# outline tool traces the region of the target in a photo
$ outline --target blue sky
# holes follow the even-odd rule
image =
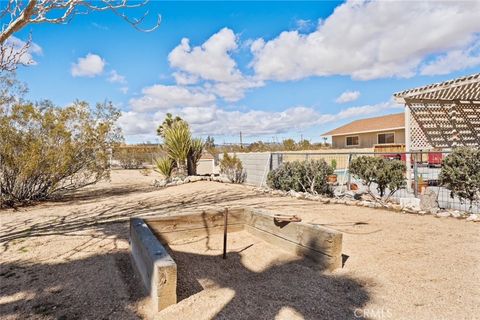
[[[402,108],[391,101],[394,92],[460,76],[480,72],[480,2],[379,2],[375,1],[325,2],[177,2],[153,1],[147,7],[126,11],[131,16],[138,16],[147,8],[150,12],[144,27],[152,26],[158,13],[163,18],[160,27],[151,33],[139,32],[111,12],[99,12],[76,17],[67,25],[32,25],[16,34],[17,39],[25,39],[31,33],[37,48],[31,52],[35,65],[18,69],[18,77],[29,85],[28,98],[34,100],[49,99],[61,106],[78,99],[93,103],[110,100],[124,112],[120,124],[129,143],[156,141],[155,129],[168,111],[188,119],[196,135],[214,135],[217,142],[237,142],[240,130],[247,141],[302,137],[321,142],[321,134],[337,126],[359,118],[401,112]]]

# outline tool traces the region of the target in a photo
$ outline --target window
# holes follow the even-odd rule
[[[394,133],[381,133],[383,134],[378,134],[378,144],[385,144],[394,143]]]
[[[349,136],[347,137],[346,138],[346,145],[349,146],[358,146],[359,144],[359,136]]]

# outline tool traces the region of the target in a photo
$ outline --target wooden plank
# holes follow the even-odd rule
[[[245,225],[245,230],[266,242],[278,247],[282,250],[286,251],[294,255],[306,257],[316,262],[321,269],[333,270],[342,266],[341,254],[339,257],[333,257],[300,245],[296,243],[289,241],[274,234],[269,233],[256,228],[249,225]]]
[[[148,225],[158,233],[181,231],[188,230],[206,228],[212,228],[224,225],[224,216],[223,211],[204,211],[200,213],[184,215],[166,216],[145,219]],[[244,223],[244,218],[243,209],[230,209],[228,223],[230,225]]]
[[[197,240],[207,238],[212,234],[223,234],[223,226],[217,226],[210,228],[202,228],[169,232],[158,232],[152,228],[152,230],[155,234],[160,242],[165,245],[172,244],[182,243],[189,242],[185,240],[191,240],[191,242],[199,241]],[[244,223],[237,224],[228,224],[228,233],[237,232],[244,230]]]
[[[342,233],[319,226],[301,222],[295,223],[289,223],[285,225],[280,224],[278,225],[274,224],[273,216],[266,212],[246,210],[246,224],[268,233],[275,235],[289,241],[333,257],[341,256],[342,240]]]
[[[175,262],[161,244],[145,222],[141,219],[133,217],[130,221],[130,243],[132,255],[137,270],[140,274],[145,287],[151,298],[154,312],[157,312],[171,305],[176,303],[177,266]]]

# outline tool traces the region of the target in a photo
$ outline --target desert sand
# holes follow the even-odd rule
[[[290,255],[242,233],[230,237],[230,251],[227,261],[219,261],[219,246],[206,251],[204,243],[172,246],[173,254],[179,265],[179,303],[156,315],[156,319],[208,319],[213,317],[228,319],[347,319],[369,318],[374,319],[474,319],[480,316],[480,224],[455,219],[413,215],[367,208],[328,204],[260,194],[245,186],[207,182],[199,182],[162,189],[150,187],[155,175],[143,176],[137,171],[112,171],[112,179],[62,199],[19,208],[0,211],[0,319],[133,319],[154,317],[148,311],[148,299],[131,265],[128,247],[128,221],[129,217],[192,212],[206,208],[222,208],[226,206],[249,206],[297,214],[305,221],[322,225],[343,232],[344,267],[331,273],[315,269],[309,261]]]

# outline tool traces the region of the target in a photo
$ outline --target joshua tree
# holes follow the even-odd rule
[[[179,175],[195,175],[198,162],[202,155],[204,143],[200,138],[192,138],[191,132],[187,122],[178,117],[173,118],[172,114],[167,114],[167,117],[159,128],[159,132],[161,130],[164,141],[164,148],[166,151],[169,158],[173,160],[176,168]]]
[[[173,117],[171,113],[167,113],[166,116],[166,117],[163,122],[157,129],[157,135],[158,135],[163,138],[165,138],[165,131],[166,129],[171,127],[175,122],[182,121],[182,119],[178,116]]]

